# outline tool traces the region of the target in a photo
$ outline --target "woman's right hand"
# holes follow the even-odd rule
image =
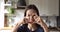
[[[28,17],[25,17],[21,20],[17,22],[19,23],[15,23],[17,24],[12,28],[12,32],[16,32],[19,26],[20,26],[24,24],[28,23]]]
[[[24,19],[24,24],[27,24],[29,20],[29,17],[24,17],[23,21]]]
[[[27,24],[29,20],[29,17],[25,17],[17,23],[20,25],[21,24]]]

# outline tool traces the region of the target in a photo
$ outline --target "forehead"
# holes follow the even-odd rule
[[[26,12],[29,14],[34,13],[36,13],[36,11],[32,9],[30,9]]]

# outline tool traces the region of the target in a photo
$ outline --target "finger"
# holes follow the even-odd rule
[[[28,17],[24,17],[25,20],[28,20],[30,18]]]
[[[40,17],[35,18],[35,21],[39,21],[40,19]]]
[[[38,16],[36,13],[35,16]]]
[[[34,16],[34,19],[36,19],[40,16],[35,15],[37,16]]]
[[[26,23],[28,23],[29,19],[28,17],[24,17],[25,24]]]

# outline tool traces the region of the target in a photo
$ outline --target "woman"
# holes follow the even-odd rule
[[[39,12],[36,6],[34,5],[28,5],[26,8],[24,15],[24,19],[23,20],[18,22],[12,31],[15,32],[48,32],[48,30],[47,26],[40,17],[39,14]]]

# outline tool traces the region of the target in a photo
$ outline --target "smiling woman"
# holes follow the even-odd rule
[[[39,12],[36,6],[34,5],[28,5],[26,8],[24,15],[24,17],[22,21],[17,23],[16,25],[12,30],[12,32],[48,32],[48,30],[47,26],[43,21],[39,15]]]

